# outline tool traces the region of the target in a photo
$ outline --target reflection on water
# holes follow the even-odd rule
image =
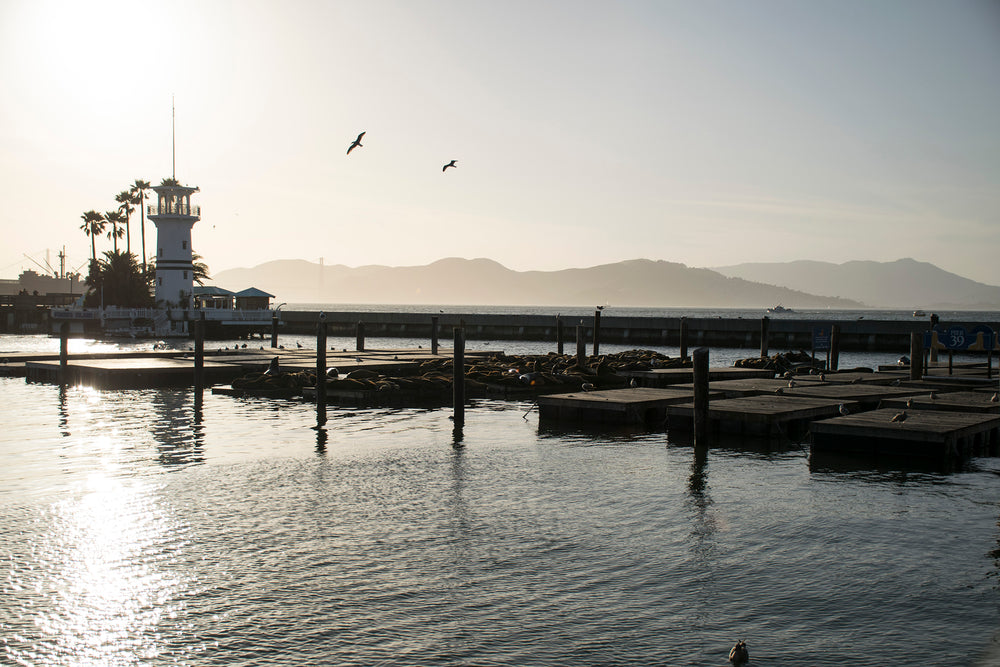
[[[154,486],[140,480],[129,481],[93,473],[76,495],[49,505],[40,521],[46,527],[32,538],[30,551],[12,554],[7,586],[18,594],[19,604],[9,610],[22,620],[19,633],[7,637],[7,657],[19,664],[100,665],[132,665],[163,657],[163,640],[156,629],[163,619],[183,612],[183,598],[193,587],[173,565],[185,544],[185,527],[163,506]]]
[[[158,459],[163,465],[174,466],[200,462],[204,460],[204,444],[205,428],[203,424],[203,395],[201,391],[183,392],[158,390],[151,392],[151,404],[154,412],[152,422],[149,426],[149,432],[157,443]]]

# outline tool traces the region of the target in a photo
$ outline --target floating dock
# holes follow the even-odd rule
[[[1000,439],[1000,414],[993,414],[905,409],[906,418],[902,421],[891,421],[900,411],[892,407],[816,421],[810,427],[812,453],[820,455],[834,453],[879,458],[885,457],[910,459],[917,458],[938,464],[947,464],[968,459],[973,456],[997,456]]]
[[[72,360],[66,365],[66,378],[63,378],[59,361],[34,361],[25,363],[25,376],[28,381],[53,383],[80,384],[101,389],[118,389],[178,386],[189,386],[194,384],[194,371],[192,361],[180,358],[126,358],[112,359]],[[231,381],[246,372],[242,366],[205,360],[203,368],[206,384]],[[263,370],[267,367],[268,357],[260,361]]]
[[[717,432],[734,433],[766,437],[783,435],[794,439],[804,435],[813,421],[838,414],[842,403],[849,410],[858,409],[857,404],[838,400],[768,394],[709,400],[708,417],[710,428]],[[693,430],[694,402],[690,401],[666,406],[668,429]]]
[[[644,424],[652,426],[664,425],[667,405],[692,401],[691,389],[638,387],[631,388],[578,392],[538,397],[537,402],[540,420],[552,420],[612,424]],[[721,394],[716,393],[713,397],[720,398]]]
[[[647,371],[626,371],[619,374],[625,377],[636,380],[639,385],[645,387],[665,387],[693,382],[693,369],[689,367],[679,368],[655,369]],[[761,379],[774,378],[774,370],[765,370],[734,367],[709,368],[709,381],[737,380],[742,379]]]
[[[907,409],[932,410],[956,412],[983,413],[1000,414],[1000,402],[994,402],[990,393],[979,391],[953,391],[949,392],[936,392],[933,398],[925,391],[908,398],[895,398],[884,400],[882,404],[882,408],[892,408],[898,410]]]

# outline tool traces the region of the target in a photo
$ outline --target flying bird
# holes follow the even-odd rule
[[[363,147],[361,140],[366,133],[365,131],[362,131],[353,142],[352,142],[347,151],[348,156],[351,151],[357,147]]]
[[[453,168],[457,168],[456,164],[456,160],[453,159],[447,164],[443,166],[442,171],[444,172],[447,168],[451,167]]]

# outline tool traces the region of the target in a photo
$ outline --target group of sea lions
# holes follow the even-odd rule
[[[611,354],[589,357],[581,364],[575,355],[495,355],[487,359],[470,358],[464,372],[467,394],[472,395],[487,395],[493,393],[546,393],[560,390],[573,391],[582,389],[626,387],[628,381],[618,372],[689,366],[691,362],[647,350],[632,350]],[[407,392],[416,395],[439,395],[451,392],[453,380],[453,361],[450,357],[425,361],[408,374],[399,373],[385,374],[366,369],[358,369],[343,375],[333,368],[328,369],[325,380],[327,391]],[[311,370],[282,371],[273,361],[268,371],[250,373],[233,381],[232,388],[241,390],[299,389],[316,386],[316,373]]]

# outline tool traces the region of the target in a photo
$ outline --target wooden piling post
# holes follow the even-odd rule
[[[830,371],[837,371],[839,367],[839,360],[840,330],[838,324],[831,325],[830,354]]]
[[[593,349],[592,353],[595,357],[599,354],[600,338],[601,310],[596,310],[594,315],[593,334]]]
[[[364,322],[358,322],[356,329],[356,351],[365,351],[365,326]]]
[[[708,426],[709,422],[708,416],[709,398],[709,352],[707,348],[701,347],[693,351],[694,406],[693,415],[694,437],[694,444],[696,448],[707,447],[709,434]]]
[[[64,385],[68,383],[68,344],[69,330],[70,326],[69,322],[64,321],[60,325],[59,329],[60,333],[60,350],[59,354],[60,370],[60,383]]]
[[[938,351],[936,347],[932,345],[929,351],[929,362],[938,362]],[[939,323],[939,315],[932,313],[930,316],[930,326],[932,331]]]
[[[584,335],[584,327],[582,324],[576,326],[576,361],[578,365],[583,366],[586,362],[586,351]]]
[[[464,329],[456,326],[453,330],[453,420],[456,425],[464,424],[465,383],[464,362]]]
[[[200,310],[199,317],[195,322],[194,327],[195,338],[194,347],[194,378],[196,390],[202,388],[204,384],[204,354],[205,312]]]
[[[272,315],[271,328],[271,341],[270,348],[278,348],[278,335],[279,317],[277,311]]]
[[[923,373],[923,359],[924,355],[923,346],[923,337],[921,333],[917,332],[911,332],[910,341],[910,371],[909,376],[910,380],[921,380]]]
[[[439,346],[438,337],[439,316],[431,316],[431,355],[437,355]]]
[[[769,353],[769,330],[770,320],[768,316],[763,316],[761,320],[760,329],[760,357],[763,358],[767,357]]]
[[[686,317],[681,317],[679,329],[679,355],[682,360],[687,359],[688,355],[688,323]]]
[[[561,356],[564,352],[563,339],[563,326],[561,316],[557,314],[556,318],[555,333],[556,331],[557,354]]]
[[[325,412],[327,388],[326,383],[326,370],[327,324],[325,320],[325,316],[321,313],[317,328],[317,332],[316,347],[317,351],[316,364],[316,385],[317,421],[321,426],[325,421]]]

